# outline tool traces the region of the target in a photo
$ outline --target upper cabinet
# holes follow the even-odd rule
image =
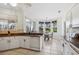
[[[29,20],[31,19],[26,19],[25,22],[25,32],[28,32],[26,33],[31,32],[36,32],[36,22],[38,21]]]
[[[79,26],[79,12],[78,14],[79,10],[79,4],[77,4],[71,9],[72,15],[72,23],[73,27],[78,26],[79,28],[78,24]]]
[[[71,28],[76,29],[78,29],[79,27],[79,12],[78,14],[79,10],[79,4],[75,4],[69,11],[66,15],[66,28],[67,32],[69,32]]]
[[[74,27],[79,27],[79,12],[78,14],[79,10],[79,4],[75,4],[72,8],[66,15],[66,26],[67,28]]]
[[[16,21],[8,21],[8,29],[11,30],[12,29],[13,31],[16,27]]]
[[[7,30],[8,30],[8,21],[6,20],[0,20],[0,31]]]
[[[1,31],[5,32],[3,31],[15,30],[16,26],[16,21],[8,20],[2,20],[4,19],[0,20],[0,31],[3,32]]]

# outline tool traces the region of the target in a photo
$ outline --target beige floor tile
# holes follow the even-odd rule
[[[21,53],[19,53],[12,51],[7,51],[9,52],[4,52],[0,54],[2,55],[21,55]]]

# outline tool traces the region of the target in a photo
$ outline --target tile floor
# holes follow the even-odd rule
[[[46,42],[44,42],[43,46],[43,50],[41,51],[46,52],[50,53],[48,54],[57,55],[62,55],[63,53],[63,48],[62,43],[63,45],[63,40],[53,39],[50,40]]]
[[[43,45],[43,48],[41,52],[32,51],[24,49],[17,49],[4,52],[0,53],[0,55],[62,55],[63,54],[63,50],[62,43],[60,40],[54,39],[53,40],[45,41]]]

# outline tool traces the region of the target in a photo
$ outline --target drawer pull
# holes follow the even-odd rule
[[[24,43],[26,41],[24,38]]]
[[[9,43],[12,41],[8,40],[8,44]]]
[[[62,45],[64,48],[64,43]]]

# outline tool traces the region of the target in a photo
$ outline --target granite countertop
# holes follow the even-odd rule
[[[9,33],[3,33],[5,34],[0,34],[0,37],[11,36],[33,36],[31,37],[36,36],[40,36],[44,34],[42,33],[11,33],[7,34]]]
[[[76,33],[74,37],[71,38],[70,42],[78,48],[79,48],[79,33]]]
[[[79,48],[79,40],[77,39],[72,39],[70,42],[78,48]]]

